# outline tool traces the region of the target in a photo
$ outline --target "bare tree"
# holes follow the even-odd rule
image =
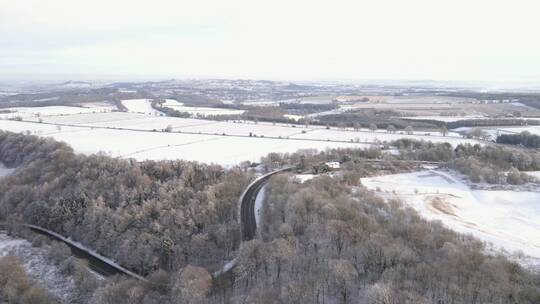
[[[448,134],[448,130],[446,126],[442,126],[440,129],[440,133],[444,136],[446,136]]]
[[[210,290],[212,283],[212,278],[206,269],[189,265],[180,271],[176,278],[172,288],[173,300],[177,303],[190,303],[195,304],[207,302],[207,296]]]
[[[406,134],[411,135],[413,134],[413,127],[409,125],[409,127],[408,125],[405,129]]]

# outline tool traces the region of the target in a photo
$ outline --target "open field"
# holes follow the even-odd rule
[[[184,104],[175,100],[170,99],[166,99],[162,106],[170,108],[176,110],[180,112],[186,112],[192,115],[196,116],[219,115],[240,115],[244,113],[244,111],[240,110],[220,108],[202,107],[196,107],[184,106]]]
[[[373,144],[404,138],[411,138],[435,142],[448,142],[454,145],[461,143],[479,143],[474,140],[461,138],[456,134],[452,133],[445,137],[436,132],[416,132],[410,135],[400,132],[389,134],[382,130],[374,132],[368,130],[334,129],[327,129],[322,126],[309,126],[285,124],[257,123],[246,121],[214,121],[210,120],[159,116],[145,108],[146,102],[133,101],[126,103],[134,112],[72,113],[70,107],[64,112],[54,112],[60,115],[30,116],[21,121],[9,120],[0,120],[0,129],[16,132],[23,132],[43,136],[51,136],[72,146],[76,151],[88,154],[101,151],[115,157],[131,157],[139,160],[150,159],[182,159],[233,165],[245,160],[256,161],[270,152],[293,152],[299,149],[321,149],[343,147],[368,147]],[[167,128],[172,132],[164,132]]]
[[[404,131],[399,131],[393,134],[388,133],[384,130],[371,131],[366,129],[360,129],[356,131],[350,129],[339,129],[333,128],[328,130],[322,126],[310,126],[285,124],[245,121],[218,121],[199,119],[152,116],[136,113],[113,112],[115,113],[106,113],[83,114],[48,117],[42,119],[44,123],[109,128],[117,128],[152,131],[157,130],[162,130],[169,126],[176,132],[211,134],[242,136],[256,136],[298,139],[341,141],[355,141],[359,138],[361,142],[377,142],[389,141],[401,138],[414,138],[427,141],[456,143],[465,142],[476,143],[477,141],[462,138],[459,134],[451,132],[444,138],[439,132],[429,132],[417,131],[408,136]],[[36,117],[31,119],[33,121],[37,121]]]
[[[164,115],[163,113],[152,108],[150,100],[146,99],[132,99],[130,100],[122,100],[122,105],[126,107],[128,111],[129,112],[138,113],[155,116]]]
[[[85,113],[89,113],[110,112],[116,109],[115,106],[102,103],[104,104],[90,104],[78,107],[72,106],[57,106],[35,107],[17,107],[1,109],[0,110],[9,111],[8,113],[0,113],[0,119],[9,119],[18,117],[23,118],[33,118],[46,116],[65,115]]]
[[[466,115],[460,116],[462,115],[458,116],[419,116],[401,117],[404,118],[418,120],[432,120],[446,122],[453,122],[462,120],[473,119],[487,119],[487,117],[482,115]]]
[[[494,249],[504,249],[509,255],[521,251],[526,257],[519,261],[523,263],[533,263],[540,267],[540,204],[540,193],[536,192],[516,191],[497,191],[473,190],[458,179],[443,171],[421,171],[412,173],[389,175],[361,179],[362,184],[388,198],[397,197],[415,209],[423,216],[429,219],[442,221],[444,225],[460,233],[471,234],[486,242],[491,243]]]
[[[0,120],[0,129],[16,132],[28,132],[42,136],[51,136],[57,140],[66,142],[78,152],[87,154],[103,152],[114,157],[133,158],[140,160],[181,159],[227,165],[235,165],[242,161],[258,161],[270,152],[294,152],[299,149],[321,149],[343,147],[370,147],[365,144],[286,139],[253,137],[240,137],[217,135],[176,133],[112,129],[87,126],[61,126],[59,131],[57,125],[42,123]]]
[[[438,143],[439,142],[447,142],[455,146],[461,143],[469,143],[474,144],[479,142],[472,139],[465,139],[458,136],[443,136],[437,132],[417,132],[409,135],[404,132],[388,133],[384,131],[373,132],[365,130],[363,131],[348,131],[336,130],[316,129],[305,133],[294,136],[295,138],[310,139],[337,140],[360,142],[384,142],[397,140],[402,138],[406,138],[429,141]],[[429,135],[423,135],[425,134],[431,134]],[[454,135],[455,133],[449,134]]]
[[[517,102],[482,102],[472,98],[468,98],[441,96],[370,96],[369,101],[359,102],[340,103],[338,109],[320,113],[310,114],[311,118],[323,115],[344,113],[350,111],[372,110],[387,111],[394,111],[400,116],[412,119],[426,119],[450,122],[465,119],[480,119],[490,117],[504,117],[510,114],[519,113],[525,117],[538,117],[540,114],[540,110],[525,105]]]

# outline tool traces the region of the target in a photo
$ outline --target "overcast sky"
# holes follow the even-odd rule
[[[351,1],[329,0],[198,0],[194,1],[172,0],[0,0],[0,79],[23,78],[43,79],[57,77],[69,79],[103,77],[207,77],[321,80],[398,79],[540,81],[540,5],[537,0],[405,0],[355,0]]]

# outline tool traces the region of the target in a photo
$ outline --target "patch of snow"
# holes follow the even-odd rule
[[[72,277],[61,274],[57,266],[50,263],[47,258],[47,253],[45,248],[33,247],[28,241],[11,237],[4,233],[0,233],[0,256],[14,256],[18,257],[30,278],[36,282],[42,287],[46,288],[50,293],[60,298],[63,303],[73,303],[78,297],[78,290]]]
[[[446,122],[453,122],[462,120],[475,119],[486,119],[488,118],[482,115],[467,115],[465,116],[416,116],[402,117],[402,118],[414,120],[432,120]]]
[[[219,270],[213,273],[213,277],[215,278],[219,276],[223,273],[227,272],[237,265],[239,260],[239,258],[237,257],[232,260],[228,262]]]
[[[454,146],[463,143],[468,143],[475,144],[480,142],[475,140],[452,136],[448,136],[432,135],[428,133],[430,135],[410,134],[374,132],[359,130],[361,131],[348,131],[336,130],[318,129],[311,131],[295,135],[294,138],[309,139],[338,140],[356,142],[387,142],[397,140],[403,138],[407,138],[419,140],[429,141],[437,143],[447,142]]]
[[[175,100],[170,99],[166,99],[164,103],[163,102],[163,107],[167,107],[181,112],[186,112],[192,115],[200,116],[217,115],[239,115],[244,113],[244,110],[229,109],[225,108],[202,107],[198,107],[184,106],[184,104]]]
[[[170,99],[165,99],[165,100],[162,104],[162,106],[167,107],[179,107],[184,105],[185,104],[176,100]]]
[[[152,108],[150,99],[131,99],[129,100],[122,100],[121,102],[128,110],[128,112],[139,113],[147,115],[155,116],[159,116],[164,115],[163,113]]]
[[[255,211],[254,209],[256,221],[256,226],[259,227],[260,220],[260,216],[262,212],[262,205],[264,201],[266,192],[266,185],[262,187],[257,195],[255,202]],[[257,230],[260,231],[260,229]]]
[[[245,102],[242,102],[243,105],[250,106],[269,107],[275,107],[279,106],[280,101],[249,101]]]
[[[295,115],[289,114],[285,114],[284,117],[297,121],[303,118],[303,116],[301,115]]]
[[[311,174],[296,174],[294,177],[302,183],[303,183],[314,178],[317,175]]]
[[[15,171],[15,169],[7,168],[1,163],[0,164],[0,179],[10,174]]]
[[[75,106],[56,106],[34,107],[20,107],[4,108],[0,110],[6,110],[11,112],[9,113],[0,113],[0,119],[12,119],[18,117],[25,119],[31,118],[35,118],[39,116],[44,117],[50,116],[65,115],[71,115],[84,113],[105,112],[109,112],[113,110],[112,105],[107,105],[101,106],[97,105],[93,106],[86,105],[81,107]]]
[[[540,171],[528,171],[526,172],[525,173],[536,178],[540,180]]]

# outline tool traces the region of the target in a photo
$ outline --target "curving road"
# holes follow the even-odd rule
[[[250,184],[247,187],[240,197],[239,200],[239,218],[240,222],[241,238],[243,242],[253,240],[256,236],[257,228],[255,210],[255,202],[258,194],[261,189],[273,175],[294,169],[294,167],[288,167],[279,169],[266,174],[256,179]],[[213,273],[213,277],[216,279],[228,274],[238,263],[238,258],[235,258],[227,263],[219,270]]]
[[[240,217],[239,215],[240,223],[241,235],[242,241],[248,241],[254,239],[256,234],[257,228],[256,224],[255,203],[258,194],[261,189],[268,181],[272,176],[282,172],[289,171],[295,167],[287,167],[282,169],[277,170],[264,175],[258,178],[249,185],[241,196],[239,201],[240,209]]]

